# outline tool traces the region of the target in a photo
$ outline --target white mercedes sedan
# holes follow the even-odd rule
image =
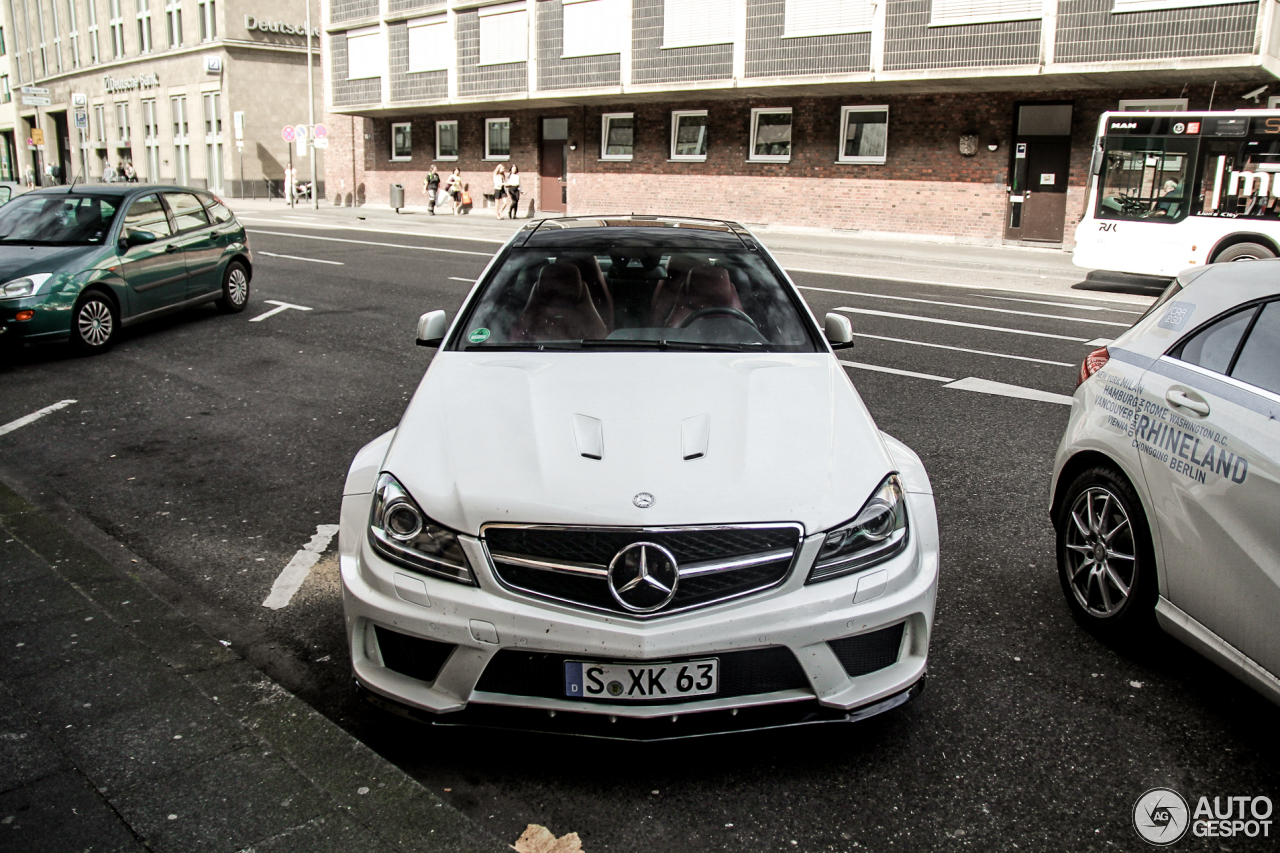
[[[830,314],[820,327],[788,278],[748,230],[732,222],[630,216],[547,220],[528,224],[497,253],[450,326],[440,310],[419,319],[418,344],[439,348],[397,427],[360,450],[343,489],[340,541],[346,624],[355,679],[368,698],[392,711],[433,720],[646,740],[814,722],[857,720],[904,704],[923,687],[939,569],[939,536],[932,488],[920,459],[908,447],[879,431],[833,350],[852,345],[848,318]]]
[[[1066,433],[1058,450],[1051,500],[1062,586],[1075,615],[1088,626],[1103,633],[1130,633],[1154,618],[1168,631],[1280,704],[1280,452],[1280,259],[1196,267],[1181,274],[1141,320],[1110,344],[1091,353],[1083,363]]]

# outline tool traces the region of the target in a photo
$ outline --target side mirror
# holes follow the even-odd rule
[[[152,244],[158,241],[158,237],[152,232],[135,229],[128,230],[121,242],[125,250],[134,246]]]
[[[436,310],[421,315],[417,325],[417,338],[416,342],[417,346],[437,347],[442,343],[447,329],[446,313],[442,310]]]
[[[851,321],[847,316],[835,313],[829,313],[825,315],[824,328],[825,335],[834,350],[853,348],[853,337]]]

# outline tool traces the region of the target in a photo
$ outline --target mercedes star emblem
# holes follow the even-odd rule
[[[625,547],[617,553],[610,563],[608,573],[608,585],[613,598],[623,607],[634,613],[650,613],[665,607],[675,596],[679,578],[679,568],[675,558],[670,551],[660,545],[649,542],[636,542]]]
[[[646,509],[652,507],[655,502],[655,498],[651,493],[645,492],[640,492],[634,496],[633,503],[637,508]]]

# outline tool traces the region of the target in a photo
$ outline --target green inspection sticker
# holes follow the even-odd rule
[[[489,338],[491,332],[486,328],[478,328],[469,332],[468,339],[471,343],[480,344]]]

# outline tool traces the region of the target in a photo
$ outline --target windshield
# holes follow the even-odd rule
[[[818,352],[799,309],[781,280],[757,253],[744,249],[677,249],[626,247],[595,252],[577,247],[568,250],[547,248],[511,250],[473,304],[453,349],[700,350]]]
[[[1170,223],[1179,221],[1187,215],[1190,198],[1188,187],[1195,163],[1195,140],[1134,137],[1107,138],[1096,215],[1099,219],[1123,219]]]
[[[80,245],[103,244],[117,210],[112,201],[101,197],[57,194],[21,196],[0,208],[0,244],[49,245]]]

